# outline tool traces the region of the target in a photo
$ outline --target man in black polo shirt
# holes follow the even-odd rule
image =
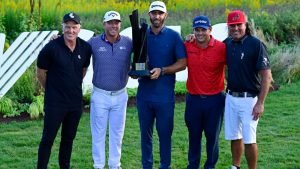
[[[227,65],[228,66],[227,93],[225,107],[225,139],[231,140],[232,165],[232,169],[239,169],[243,150],[245,147],[245,154],[248,166],[249,169],[257,169],[258,149],[256,143],[256,130],[259,118],[262,114],[264,110],[264,102],[267,95],[272,77],[266,48],[262,42],[251,35],[246,16],[241,10],[229,12],[227,20],[229,34],[230,36],[225,41],[226,45]]]
[[[81,117],[83,105],[82,96],[82,81],[85,75],[90,62],[91,53],[92,53],[90,45],[86,42],[78,37],[81,25],[79,16],[73,12],[66,14],[63,18],[62,28],[64,35],[48,43],[41,51],[38,57],[37,64],[37,77],[41,85],[45,88],[44,109],[45,114],[44,121],[44,127],[41,141],[39,147],[37,169],[46,169],[49,159],[53,143],[60,125],[62,125],[60,146],[59,151],[59,165],[61,169],[69,169],[73,141],[76,135],[77,128]]]

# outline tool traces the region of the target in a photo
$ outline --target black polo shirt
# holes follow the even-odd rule
[[[39,68],[48,70],[47,72],[45,90],[45,110],[49,106],[54,106],[75,107],[82,108],[82,90],[83,72],[83,68],[87,68],[90,63],[90,59],[92,52],[90,45],[82,39],[78,38],[77,39],[75,50],[73,52],[65,45],[63,36],[49,42],[41,51],[38,56],[37,65]]]
[[[259,70],[270,69],[270,65],[267,51],[265,45],[258,39],[250,35],[247,35],[239,41],[235,41],[229,37],[224,41],[226,45],[226,52],[228,71],[227,88],[232,91],[239,92],[250,92],[254,94],[258,94],[259,93],[261,81],[258,74]]]

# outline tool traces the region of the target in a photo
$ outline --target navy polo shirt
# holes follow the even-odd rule
[[[175,63],[179,59],[186,58],[186,53],[185,48],[182,40],[179,34],[170,28],[164,27],[158,35],[155,35],[151,30],[151,28],[148,28],[147,33],[147,38],[148,62],[149,70],[156,68],[166,67],[171,65]],[[157,80],[152,80],[148,77],[144,77],[139,79],[139,84],[137,94],[137,98],[141,100],[147,101],[166,102],[173,102],[175,99],[174,91],[175,83],[175,74],[168,74],[161,76]]]
[[[259,71],[265,69],[270,69],[270,65],[267,50],[264,44],[258,39],[250,35],[247,35],[239,41],[235,41],[230,38],[225,39],[228,71],[227,88],[232,91],[239,92],[250,92],[255,94],[259,93],[261,81],[258,74]]]
[[[90,45],[82,39],[78,38],[77,39],[75,50],[73,52],[65,45],[63,36],[49,42],[41,51],[38,56],[37,63],[37,67],[43,69],[47,70],[45,90],[45,109],[49,106],[75,107],[82,108],[82,90],[83,72],[83,68],[87,68],[90,63],[90,58],[92,53]]]

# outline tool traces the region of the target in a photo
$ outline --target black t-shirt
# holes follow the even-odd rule
[[[41,51],[38,56],[37,63],[38,68],[49,70],[47,72],[45,90],[45,110],[49,106],[75,107],[82,108],[82,90],[83,72],[83,68],[87,68],[89,65],[92,52],[90,45],[82,39],[78,38],[77,39],[75,50],[73,52],[65,45],[63,36],[62,36],[48,43]]]
[[[267,51],[265,45],[261,41],[251,35],[247,35],[239,41],[234,41],[230,38],[228,38],[224,41],[226,45],[226,52],[228,71],[227,88],[232,91],[239,92],[250,92],[258,95],[260,88],[260,83],[261,81],[258,74],[259,70],[270,69],[270,65]]]

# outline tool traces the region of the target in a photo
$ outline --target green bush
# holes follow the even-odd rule
[[[35,96],[33,101],[30,105],[28,109],[28,111],[27,111],[30,116],[31,119],[35,119],[40,117],[40,115],[44,116],[44,96],[42,93],[41,95]]]
[[[28,69],[27,70],[14,85],[9,91],[8,90],[7,96],[16,101],[20,103],[30,103],[33,101],[34,97],[34,95],[37,95],[38,93],[39,86],[36,79],[35,70],[35,64]]]
[[[28,112],[30,116],[31,119],[35,119],[39,118],[40,112],[39,111],[39,107],[37,103],[36,102],[32,102],[29,107]]]
[[[83,96],[83,102],[84,106],[85,106],[89,107],[90,103],[92,89],[90,88],[88,88],[88,89],[84,91]]]
[[[6,34],[5,25],[4,27],[3,18],[0,14],[0,33],[2,33]]]
[[[177,81],[175,85],[175,94],[178,95],[185,95],[187,92],[186,86],[186,82],[181,82]]]
[[[279,43],[290,43],[295,41],[299,39],[300,33],[300,10],[291,8],[288,10],[282,10],[276,11],[273,13],[269,13],[263,12],[259,13],[255,13],[250,16],[254,20],[257,27],[263,31],[268,40],[274,40]]]
[[[15,109],[13,105],[14,104],[12,100],[11,99],[6,97],[2,97],[0,100],[0,114],[1,112],[4,118],[9,117],[13,117],[19,115],[19,114]]]
[[[287,46],[285,45],[279,49],[274,53],[270,56],[272,73],[273,75],[273,79],[278,83],[291,83],[300,80],[300,42],[293,47]]]

